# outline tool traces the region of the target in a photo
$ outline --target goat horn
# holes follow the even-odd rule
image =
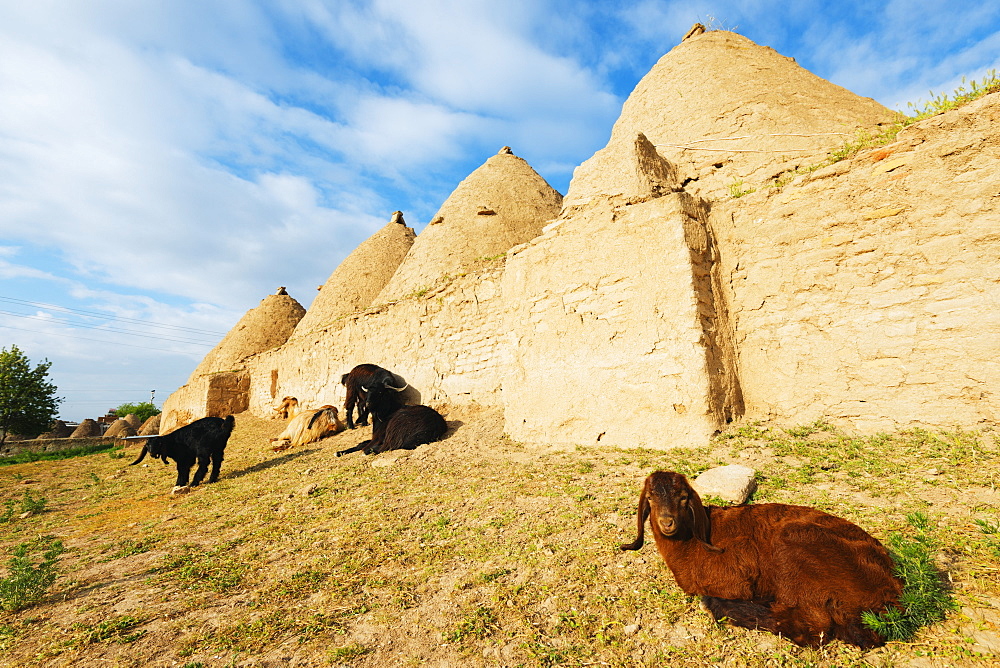
[[[398,392],[401,392],[407,389],[408,385],[409,384],[404,384],[404,386],[398,388],[387,384],[386,387],[390,389],[392,389]]]

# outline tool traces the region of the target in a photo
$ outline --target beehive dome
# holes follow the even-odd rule
[[[430,286],[446,275],[456,273],[477,259],[504,253],[514,246],[537,236],[546,222],[558,216],[563,198],[523,159],[513,154],[509,147],[503,147],[498,154],[491,157],[458,185],[418,237],[397,271],[375,302],[385,303]]]
[[[191,375],[191,379],[207,374],[231,370],[249,356],[275,348],[285,343],[305,313],[305,309],[293,298],[286,293],[284,288],[279,288],[276,294],[265,297],[258,306],[248,311],[227,334],[213,350],[209,352]]]
[[[412,228],[406,226],[402,212],[396,211],[389,223],[357,247],[332,273],[315,298],[305,315],[296,327],[293,337],[300,336],[308,332],[335,325],[343,316],[360,311],[370,306],[394,274],[413,245],[416,236]]]
[[[788,169],[816,164],[825,158],[829,152],[855,137],[857,130],[872,130],[894,119],[896,114],[870,98],[865,99],[800,67],[795,60],[729,31],[696,32],[668,53],[642,78],[626,101],[607,146],[576,169],[563,206],[583,205],[599,194],[617,194],[619,155],[632,149],[638,135],[644,135],[663,157],[678,167],[688,192],[710,198],[729,195],[729,186],[742,180],[745,188],[756,187]]]

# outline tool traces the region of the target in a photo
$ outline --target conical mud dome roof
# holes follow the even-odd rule
[[[70,436],[70,438],[79,438],[96,437],[102,435],[102,430],[99,424],[93,419],[87,418],[76,427]]]
[[[413,244],[416,236],[412,228],[406,226],[402,212],[396,211],[388,224],[358,246],[332,273],[297,326],[293,337],[334,324],[341,317],[369,307],[394,274]]]
[[[740,179],[746,187],[757,186],[785,170],[813,165],[823,160],[829,152],[855,137],[857,129],[873,129],[896,115],[872,99],[862,97],[806,71],[792,59],[737,34],[725,31],[709,31],[689,37],[664,56],[638,84],[624,105],[607,147],[577,168],[564,204],[568,206],[586,203],[595,193],[594,183],[604,179],[613,190],[614,169],[600,169],[608,154],[635,142],[637,135],[643,133],[665,158],[678,166],[687,191],[711,197],[728,196],[729,185]]]
[[[63,420],[56,420],[52,426],[51,430],[38,436],[38,439],[63,438],[67,438],[73,433],[74,429],[69,427]]]
[[[388,302],[432,285],[444,275],[457,272],[478,259],[504,253],[514,246],[536,237],[546,222],[558,216],[563,198],[524,160],[514,155],[508,147],[503,147],[499,153],[491,157],[461,182],[444,203],[426,228],[421,232],[399,269],[377,299],[376,303]]]
[[[285,343],[305,313],[305,309],[293,298],[286,293],[284,288],[279,288],[277,294],[265,297],[258,306],[248,311],[213,350],[209,352],[192,374],[192,379],[200,375],[231,370],[247,357],[279,346]]]
[[[137,435],[157,435],[159,432],[161,414],[157,414],[147,419],[140,427],[137,431]]]
[[[120,418],[111,424],[105,432],[103,436],[110,437],[126,437],[136,435],[136,429],[124,418]]]

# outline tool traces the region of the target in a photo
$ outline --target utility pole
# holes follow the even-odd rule
[[[155,392],[156,391],[154,388],[152,391],[151,389],[150,403],[153,404],[154,404]]]

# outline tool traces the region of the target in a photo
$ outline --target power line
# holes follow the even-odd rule
[[[192,343],[202,345],[215,345],[215,342],[210,343],[200,340],[174,338],[161,336],[154,334],[144,333],[97,324],[82,324],[56,318],[48,318],[36,315],[26,315],[0,310],[0,314],[5,315],[50,323],[60,324],[75,328],[96,329],[103,331],[123,334],[167,341],[185,343]]]
[[[225,333],[160,323],[154,323],[144,320],[110,315],[98,312],[76,309],[53,304],[18,299],[10,297],[0,296],[0,301],[26,305],[38,308],[45,308],[97,318],[142,324],[146,326],[177,330],[185,332],[205,334],[215,337],[223,337]]]
[[[154,348],[125,343],[76,336],[53,332],[14,327],[9,325],[4,325],[0,324],[0,328],[48,335],[107,344],[108,345],[121,346],[149,350],[164,353],[168,353],[179,354],[172,351],[161,348]],[[203,343],[189,343],[185,345],[194,345],[206,347],[211,347],[211,344]]]

